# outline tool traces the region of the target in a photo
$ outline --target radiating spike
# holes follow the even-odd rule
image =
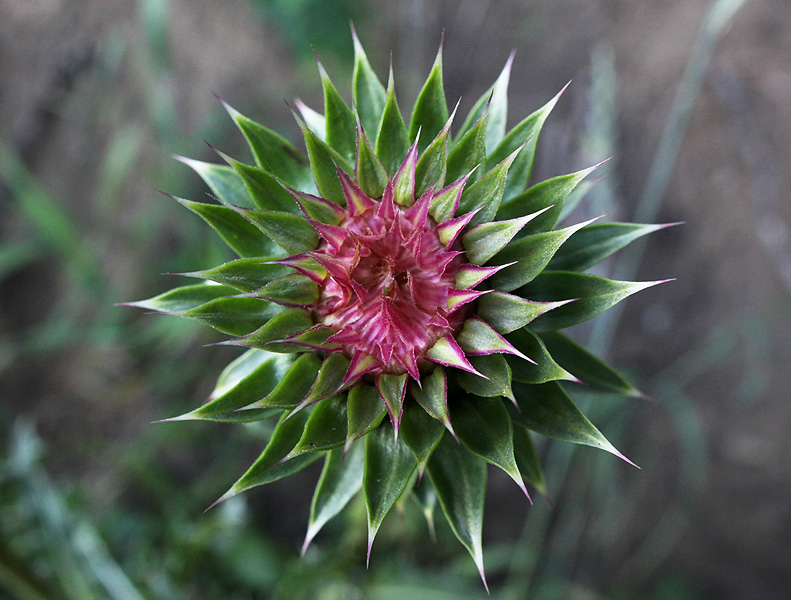
[[[339,205],[324,198],[310,194],[284,186],[306,216],[317,220],[319,211],[332,216],[334,222],[329,223],[335,225],[346,216],[346,211]]]
[[[350,279],[349,266],[346,262],[327,254],[312,251],[303,254],[314,260],[319,264],[324,267],[327,271],[334,279],[348,282]]]
[[[521,358],[532,364],[538,364],[517,349],[487,323],[478,317],[475,316],[468,318],[458,336],[458,344],[468,356],[480,356],[498,353],[512,354]]]
[[[434,188],[430,187],[420,198],[420,199],[409,208],[404,215],[405,219],[414,225],[417,230],[422,230],[426,222],[431,200],[433,196]]]
[[[338,251],[348,236],[348,230],[338,226],[325,224],[311,219],[306,219],[319,235],[332,246],[334,250]]]
[[[394,220],[396,210],[394,202],[394,196],[393,181],[389,180],[386,186],[385,191],[377,209],[377,217],[378,217],[386,221],[390,221]]]
[[[376,202],[367,196],[352,180],[342,169],[337,168],[337,173],[346,199],[348,215],[352,217],[358,216],[377,205]]]
[[[463,350],[452,336],[447,336],[440,339],[430,348],[426,354],[426,358],[443,366],[454,367],[477,375],[487,380],[488,378],[476,370],[467,359]]]
[[[480,209],[478,208],[459,217],[440,223],[437,227],[437,232],[440,240],[446,247],[450,247],[464,228],[468,225],[471,220]]]
[[[462,193],[467,182],[472,174],[478,167],[476,166],[470,173],[443,188],[434,194],[429,211],[431,215],[438,224],[449,220],[453,218],[458,207]]]
[[[516,262],[511,262],[502,265],[483,267],[468,263],[462,265],[456,276],[456,288],[461,289],[468,289],[473,288],[489,277],[501,270],[513,265]]]
[[[306,253],[304,253],[269,262],[263,262],[259,264],[276,264],[292,268],[296,270],[300,273],[308,277],[316,283],[322,283],[327,276],[328,272],[326,268],[318,263],[310,256]]]
[[[448,314],[452,313],[462,306],[477,299],[479,297],[492,291],[493,290],[473,290],[451,289],[448,293]]]
[[[393,199],[397,204],[405,206],[411,206],[415,200],[415,169],[417,164],[418,154],[418,150],[419,130],[418,135],[414,143],[408,152],[401,166],[400,166],[392,180],[393,184]]]
[[[376,376],[376,388],[386,407],[394,429],[395,442],[397,442],[403,411],[403,404],[406,391],[407,379],[407,374],[397,375],[382,373]]]
[[[346,387],[352,384],[365,374],[381,366],[379,362],[375,357],[368,353],[360,350],[356,350],[350,364],[342,383],[341,387]]]

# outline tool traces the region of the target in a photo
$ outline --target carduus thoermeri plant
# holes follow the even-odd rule
[[[303,552],[324,524],[362,490],[368,515],[368,556],[378,527],[399,498],[413,493],[426,507],[438,502],[456,536],[470,552],[483,577],[481,535],[487,463],[504,470],[529,497],[524,481],[543,493],[544,481],[531,433],[597,447],[624,458],[574,405],[565,386],[585,383],[588,390],[636,396],[641,394],[615,371],[559,331],[596,316],[629,295],[661,282],[615,281],[583,272],[633,240],[664,226],[589,221],[556,228],[568,195],[595,167],[528,186],[540,129],[561,94],[506,133],[507,88],[513,57],[454,134],[443,88],[441,49],[406,124],[398,107],[391,68],[387,89],[379,82],[354,34],[353,108],[348,106],[319,62],[325,103],[323,116],[298,101],[296,119],[303,133],[307,156],[278,134],[224,105],[253,150],[254,167],[220,154],[227,166],[180,158],[207,182],[218,204],[178,200],[212,227],[240,258],[207,270],[184,274],[205,280],[132,305],[201,321],[233,337],[223,343],[248,348],[221,375],[208,403],[173,420],[249,421],[277,419],[272,435],[258,459],[220,500],[292,474],[323,457],[324,468],[314,494]]]

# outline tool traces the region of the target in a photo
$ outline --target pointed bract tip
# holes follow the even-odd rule
[[[525,495],[530,504],[532,505],[533,503],[532,499],[525,485],[524,481],[520,478],[517,480],[515,480],[518,486]]]
[[[187,414],[180,415],[173,417],[157,420],[151,422],[152,424],[165,423],[192,420],[191,416],[190,418],[191,413],[185,413]]]
[[[204,510],[204,514],[222,502],[236,495],[237,493],[232,486],[231,488]]]
[[[304,557],[313,539],[315,534],[313,534],[309,528],[300,550],[300,557]]]

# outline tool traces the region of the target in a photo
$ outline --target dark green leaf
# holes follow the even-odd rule
[[[455,404],[451,413],[451,419],[458,438],[469,451],[506,472],[527,495],[522,479],[515,461],[513,450],[513,431],[511,418],[501,399],[495,398],[467,397]]]
[[[321,364],[320,360],[315,353],[305,353],[299,356],[287,372],[278,379],[276,386],[261,399],[253,404],[250,408],[268,408],[293,409],[307,396],[317,377]]]
[[[377,376],[376,381],[377,389],[387,409],[397,437],[401,419],[408,375],[406,373],[399,375],[383,373]]]
[[[290,274],[271,281],[256,291],[255,296],[284,305],[289,306],[306,306],[315,304],[319,297],[319,289],[317,284],[307,276],[294,274]]]
[[[258,210],[240,210],[241,215],[253,224],[270,239],[291,254],[297,254],[316,249],[319,241],[319,237],[315,229],[300,215],[285,212]]]
[[[368,519],[368,558],[377,531],[389,511],[404,491],[417,465],[412,453],[402,441],[398,440],[394,446],[388,427],[379,427],[366,436],[365,459],[363,486]]]
[[[436,136],[446,123],[449,115],[443,85],[442,62],[442,47],[440,46],[437,56],[427,79],[417,98],[411,117],[409,129],[409,139],[413,141],[417,139],[418,130],[420,130],[419,152],[423,152],[431,140]]]
[[[211,190],[213,195],[226,203],[246,207],[252,207],[251,198],[240,175],[230,167],[200,161],[183,157],[176,157],[179,161],[190,167],[201,177]]]
[[[556,380],[567,380],[574,381],[575,377],[555,362],[543,343],[537,336],[526,329],[520,329],[507,336],[508,341],[524,354],[533,360],[538,364],[532,364],[517,358],[508,357],[508,361],[512,368],[512,376],[514,381],[535,384]]]
[[[497,214],[500,219],[514,218],[522,215],[544,211],[523,228],[522,235],[550,231],[557,221],[562,210],[566,199],[569,195],[588,174],[594,170],[596,166],[577,172],[552,178],[541,182],[531,187],[522,193],[503,201]]]
[[[526,118],[510,131],[494,150],[490,152],[487,161],[489,165],[498,163],[524,145],[524,147],[509,172],[504,191],[504,197],[506,201],[524,190],[529,180],[532,168],[536,145],[543,124],[564,91],[565,87],[556,96],[540,109]]]
[[[295,212],[299,209],[291,196],[281,184],[270,174],[258,167],[250,166],[235,160],[221,153],[221,155],[236,172],[243,182],[256,207],[267,210],[276,210],[290,212]],[[247,206],[237,202],[225,201],[229,204]]]
[[[273,473],[273,469],[288,463],[281,463],[302,436],[303,430],[308,417],[307,411],[287,419],[285,414],[280,419],[269,442],[260,456],[247,471],[230,489],[227,493],[220,498],[219,502],[253,487],[273,481],[282,477],[281,473]],[[304,463],[303,467],[309,463]]]
[[[354,113],[339,94],[319,60],[318,65],[324,92],[324,113],[326,121],[326,143],[335,150],[345,159],[350,162],[354,160],[356,145],[356,119]]]
[[[384,88],[372,69],[362,45],[353,30],[353,36],[355,56],[355,61],[352,79],[352,87],[354,103],[362,125],[367,135],[376,135],[385,105],[386,93]]]
[[[538,274],[542,272],[554,254],[570,236],[591,221],[589,221],[562,229],[529,235],[512,241],[494,257],[493,264],[500,264],[515,263],[494,274],[491,279],[491,285],[501,291],[508,292],[516,289],[533,280]],[[536,300],[528,295],[523,296]]]
[[[558,271],[547,271],[539,275],[530,283],[519,290],[519,295],[539,301],[554,301],[573,298],[578,300],[553,310],[535,319],[531,324],[531,329],[539,332],[562,329],[589,319],[601,313],[630,295],[647,288],[659,284],[663,281],[643,282],[632,282],[611,280],[588,274]]]
[[[453,115],[436,137],[427,147],[417,162],[415,174],[415,197],[418,198],[430,188],[439,189],[445,180],[447,155],[447,144]]]
[[[372,198],[379,198],[383,195],[388,179],[388,175],[384,167],[374,152],[365,132],[360,128],[358,130],[358,150],[355,170],[358,184],[364,193]]]
[[[410,145],[405,123],[398,107],[394,87],[393,76],[391,67],[389,78],[386,101],[378,131],[375,146],[377,155],[381,160],[385,168],[390,175],[394,175],[406,155]]]
[[[570,240],[562,247],[549,263],[548,267],[554,270],[577,271],[583,271],[598,263],[638,238],[642,236],[667,227],[667,225],[648,225],[629,223],[604,223],[589,225],[583,228]]]
[[[225,103],[225,107],[245,137],[251,149],[257,165],[266,171],[271,173],[290,186],[305,191],[311,191],[312,185],[309,162],[306,158],[296,147],[283,137],[271,130],[242,115]]]
[[[609,452],[629,462],[590,422],[579,410],[558,382],[549,382],[538,385],[514,383],[514,390],[520,410],[512,410],[511,415],[515,423],[520,423],[540,434],[567,442],[595,447]]]
[[[490,325],[499,333],[506,334],[521,328],[542,314],[566,303],[568,301],[544,303],[534,302],[514,295],[496,291],[491,292],[479,297],[477,315]]]
[[[642,393],[635,388],[614,369],[567,336],[559,332],[548,331],[540,335],[549,351],[560,364],[580,380],[594,389],[634,397],[643,397]]]
[[[230,296],[236,293],[234,289],[221,285],[202,283],[198,284],[178,287],[146,300],[126,303],[127,305],[164,313],[180,313],[219,298]]]
[[[471,394],[481,397],[504,397],[513,400],[513,394],[511,388],[511,369],[503,356],[499,354],[493,354],[482,356],[474,356],[469,359],[474,368],[488,379],[466,372],[459,372],[456,378],[461,387]],[[518,358],[515,360],[523,360]]]
[[[462,194],[458,209],[461,214],[480,209],[470,223],[474,225],[489,222],[494,220],[503,197],[504,186],[509,169],[519,153],[521,148],[517,148],[514,152],[509,155],[490,170],[479,180],[471,186],[465,188]]]
[[[507,109],[508,103],[507,94],[511,68],[514,56],[513,52],[509,57],[503,69],[495,82],[477,101],[473,107],[459,132],[460,137],[470,130],[474,128],[473,124],[487,111],[489,115],[486,127],[485,146],[487,151],[491,151],[500,144],[505,134],[507,117]]]
[[[260,230],[230,207],[211,204],[200,203],[182,199],[176,199],[184,206],[198,215],[211,226],[233,251],[243,257],[281,256],[285,253],[265,236],[261,235]]]
[[[476,225],[463,234],[462,239],[468,261],[476,265],[482,265],[493,257],[505,247],[534,215],[529,215],[505,221],[498,221]]]
[[[273,390],[279,381],[284,377],[294,363],[293,356],[256,351],[266,358],[251,372],[239,381],[230,389],[219,395],[213,395],[206,404],[182,416],[172,420],[204,420],[229,422],[258,420],[263,416],[271,416],[281,412],[268,409],[240,411],[238,409],[249,406]]]
[[[414,455],[418,463],[419,475],[421,478],[430,456],[441,440],[445,430],[442,423],[428,415],[423,408],[416,403],[410,401],[405,404],[401,426],[401,432],[404,442]]]
[[[379,425],[387,413],[387,409],[376,388],[359,382],[349,390],[347,403],[348,425],[348,430],[346,444],[346,449],[350,448],[354,441],[367,434],[374,428]]]
[[[277,278],[293,273],[293,269],[286,266],[271,263],[272,258],[243,258],[228,262],[213,268],[184,274],[185,276],[196,277],[212,281],[229,286],[243,292],[250,292]],[[222,296],[228,296],[234,293],[229,291],[228,293],[223,293]]]
[[[266,301],[254,298],[217,298],[197,307],[182,312],[179,316],[198,320],[224,333],[235,336],[243,336],[255,331],[281,312],[281,308]]]
[[[352,173],[352,169],[347,160],[310,130],[302,121],[298,119],[303,134],[310,159],[314,179],[322,197],[341,206],[345,206],[345,197],[337,173],[336,166],[348,173]]]
[[[476,123],[454,144],[447,157],[447,167],[446,182],[453,182],[471,172],[475,167],[479,167],[470,177],[468,184],[472,185],[482,174],[486,159],[485,138],[487,114],[485,111]]]
[[[524,479],[539,491],[542,495],[546,495],[546,487],[543,472],[537,452],[528,428],[520,423],[513,423],[513,432],[514,455],[521,474]]]
[[[447,402],[447,381],[444,368],[440,366],[436,366],[431,374],[422,378],[422,388],[414,384],[411,387],[411,395],[420,406],[431,416],[439,421],[455,436],[449,417]]]
[[[312,540],[327,522],[342,511],[348,503],[362,487],[364,460],[364,452],[361,444],[353,447],[345,456],[340,448],[329,451],[326,455],[324,466],[312,499],[307,533],[302,549],[303,555]]]
[[[439,499],[442,509],[455,535],[470,553],[486,586],[484,571],[481,539],[485,492],[487,475],[485,463],[451,438],[446,435],[431,456],[427,468],[429,476]]]
[[[273,317],[266,324],[251,334],[237,340],[233,340],[227,343],[266,350],[274,352],[299,352],[304,351],[304,347],[286,343],[279,342],[289,337],[303,332],[313,326],[312,320],[307,310],[294,308],[285,310]]]
[[[304,432],[298,443],[289,454],[289,459],[304,453],[323,451],[342,446],[346,438],[347,428],[346,394],[342,394],[319,401],[313,409],[306,423]]]

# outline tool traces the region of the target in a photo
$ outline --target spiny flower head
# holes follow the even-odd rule
[[[597,447],[624,458],[579,411],[563,386],[584,383],[592,390],[636,396],[641,394],[612,369],[559,331],[595,316],[633,293],[661,282],[612,281],[583,272],[638,237],[664,226],[585,222],[557,228],[567,196],[593,168],[528,185],[538,134],[560,94],[506,133],[507,89],[513,54],[491,89],[478,100],[454,136],[443,89],[441,50],[416,101],[407,127],[396,100],[392,71],[386,88],[379,82],[356,36],[351,109],[319,63],[325,99],[323,116],[297,101],[307,156],[280,135],[224,105],[248,141],[256,164],[250,166],[219,153],[227,166],[180,158],[207,182],[219,203],[180,202],[205,220],[240,257],[220,266],[184,275],[204,279],[132,305],[204,322],[233,337],[224,343],[248,348],[223,371],[207,404],[172,420],[248,421],[278,419],[272,435],[258,459],[218,502],[249,488],[282,479],[324,456],[324,469],[314,495],[304,550],[322,527],[362,490],[368,512],[369,552],[379,526],[398,498],[411,493],[431,511],[436,498],[458,539],[468,549],[482,574],[481,531],[487,463],[504,470],[527,495],[526,481],[543,493],[544,483],[531,433]]]

